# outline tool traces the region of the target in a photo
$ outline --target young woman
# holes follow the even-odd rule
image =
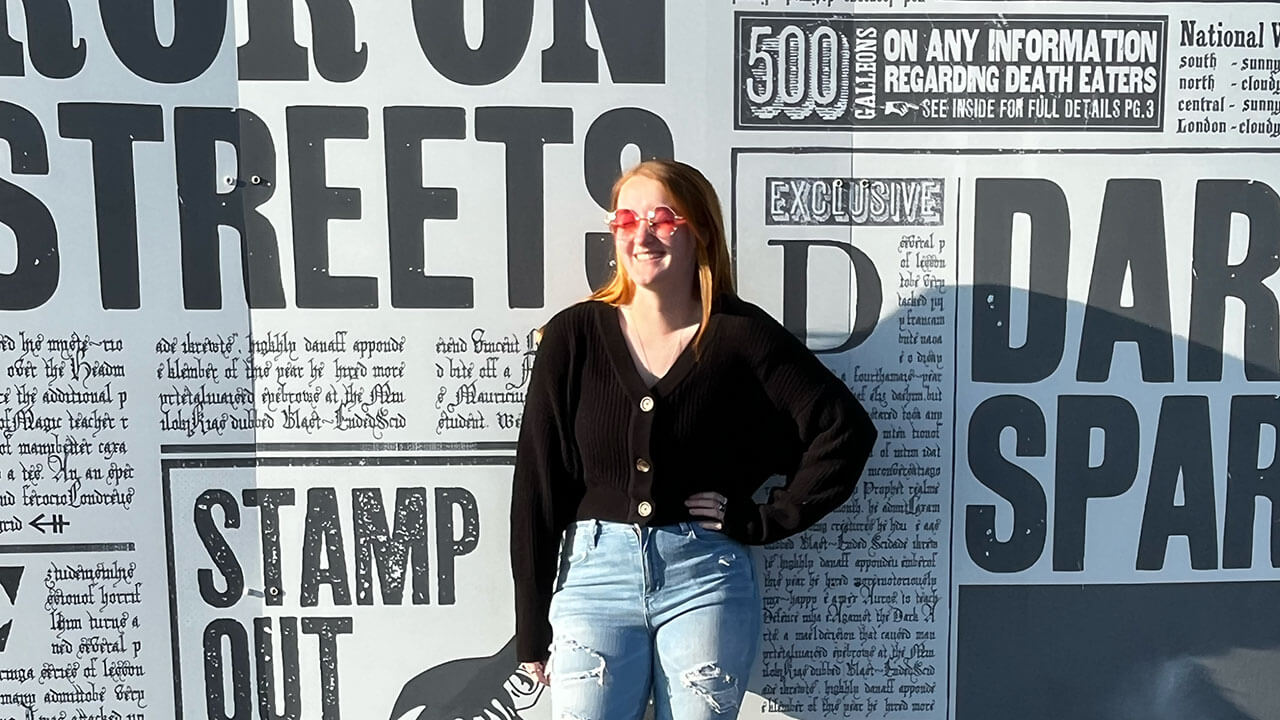
[[[719,202],[709,182],[694,167],[671,161],[647,161],[630,170],[615,184],[609,224],[615,240],[616,268],[612,281],[588,300],[557,313],[545,326],[530,382],[518,444],[511,515],[518,655],[526,671],[552,687],[553,717],[618,720],[640,718],[652,693],[657,719],[736,718],[761,633],[761,610],[754,568],[745,545],[769,543],[803,530],[849,498],[877,435],[855,396],[794,337],[760,308],[736,298]],[[751,495],[775,473],[788,479],[764,504]]]

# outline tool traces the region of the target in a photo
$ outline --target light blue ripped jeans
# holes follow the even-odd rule
[[[554,636],[549,666],[554,720],[635,720],[641,718],[652,691],[656,720],[721,720],[737,718],[761,635],[761,603],[752,560],[747,548],[721,533],[691,523],[654,527],[591,520],[576,522],[565,531],[558,576],[549,612]]]

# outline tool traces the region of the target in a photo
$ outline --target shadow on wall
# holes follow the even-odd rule
[[[1157,262],[1158,273],[1132,277],[1133,305],[1083,305],[1050,295],[986,286],[972,288],[972,378],[986,397],[967,418],[969,448],[956,447],[956,463],[965,462],[974,479],[1033,521],[1014,520],[1013,532],[987,532],[994,511],[972,504],[952,516],[966,527],[951,530],[955,551],[990,573],[987,585],[959,585],[952,617],[956,630],[953,713],[957,720],[1266,720],[1280,717],[1280,626],[1271,619],[1280,600],[1280,582],[1238,581],[1248,567],[1280,567],[1280,466],[1267,438],[1280,424],[1277,305],[1269,290],[1226,271],[1216,278],[1201,265],[1192,285],[1188,339],[1173,336],[1165,262]],[[1123,555],[1133,569],[1123,584],[1014,584],[1017,574],[1048,555],[1057,580],[1068,583],[1084,568],[1086,538],[1093,549]],[[1124,494],[1145,496],[1136,549],[1085,525],[1086,506]],[[974,452],[984,433],[995,450],[1004,427],[1014,427],[1018,457],[1042,457],[1052,477],[1034,477],[996,452]],[[1055,408],[998,399],[1012,396],[1058,372],[1062,377]],[[1254,558],[1257,497],[1270,498],[1269,530],[1271,551]],[[1009,350],[1009,303],[1026,299],[1027,343]],[[1245,300],[1243,328],[1226,325],[1226,297]],[[1223,354],[1224,330],[1243,335],[1244,359]],[[1124,277],[1128,263],[1093,273],[1091,295],[1101,276]],[[974,427],[987,404],[997,409],[985,430]],[[1056,417],[1056,437],[1046,438],[1045,419]],[[1172,567],[1192,569],[1163,574],[1167,556]],[[1104,432],[1101,445],[1090,437],[1096,427]],[[1211,420],[1210,399],[1218,406]]]
[[[937,618],[957,625],[954,677],[949,683],[945,650],[934,659],[937,707],[946,708],[948,687],[954,685],[953,717],[962,720],[1271,720],[1280,715],[1280,624],[1272,619],[1280,601],[1280,582],[1223,582],[1233,569],[1280,561],[1280,477],[1280,462],[1267,462],[1262,425],[1280,426],[1280,397],[1254,382],[1279,380],[1276,303],[1246,302],[1245,359],[1222,357],[1223,299],[1193,309],[1192,332],[1213,340],[1194,342],[1172,336],[1166,288],[1163,308],[1144,305],[1140,291],[1134,307],[1103,308],[996,286],[959,288],[972,319],[968,347],[972,376],[963,382],[988,396],[966,419],[970,446],[954,453],[995,501],[1015,507],[1015,530],[1005,541],[971,527],[995,513],[971,504],[951,534],[956,555],[966,553],[989,574],[989,584],[959,586],[956,604]],[[426,670],[404,684],[389,720],[520,719],[545,694],[532,678],[517,670],[513,640],[495,655],[457,660]],[[1052,552],[1054,572],[1065,582],[1083,568],[1086,500],[1145,492],[1147,501],[1131,584],[1016,584],[1017,574]],[[1034,477],[996,450],[974,453],[975,419],[987,400],[1002,404],[1021,390],[1043,395],[1048,376],[1060,373],[1057,409],[1027,400],[990,415],[995,437],[1012,427],[1018,436],[1016,455],[1053,466],[1055,478]],[[1227,453],[1227,479],[1215,483],[1209,398],[1221,403],[1230,397],[1232,425],[1216,453]],[[1255,509],[1257,496],[1273,497],[1271,558],[1253,558]],[[1194,571],[1208,571],[1205,582],[1162,582],[1166,550],[1176,557],[1187,551]],[[1017,348],[1009,348],[1010,307],[1025,308],[1027,339]],[[1140,433],[1156,437],[1148,477],[1138,481]],[[1132,400],[1135,387],[1160,401],[1159,418],[1139,415]],[[840,664],[854,691],[827,697],[844,701],[868,696],[862,680]],[[1105,433],[1100,465],[1089,442],[1093,427]],[[825,720],[831,713],[795,710],[784,714],[798,720]],[[900,312],[878,321],[881,332],[898,333]],[[1225,514],[1216,510],[1215,486],[1229,484]],[[862,366],[902,367],[896,356],[870,363],[853,351]],[[798,568],[775,572],[785,582],[814,572]],[[1122,367],[1142,382],[1107,382]],[[1046,438],[1046,421],[1056,414],[1057,438]],[[1068,505],[1080,511],[1078,526],[1065,522]],[[750,692],[761,694],[759,660]],[[886,675],[887,661],[876,657],[876,675]],[[941,291],[953,313],[956,291]],[[849,541],[828,530],[827,545]],[[892,621],[875,626],[879,633],[899,628]],[[1110,539],[1090,534],[1091,548]],[[860,578],[851,578],[854,591],[867,588]],[[1093,399],[1109,412],[1091,412]],[[936,629],[944,644],[948,627]],[[945,607],[949,588],[939,589]],[[748,701],[743,716],[756,712]],[[808,338],[821,348],[825,338]],[[1123,367],[1136,358],[1140,368]]]

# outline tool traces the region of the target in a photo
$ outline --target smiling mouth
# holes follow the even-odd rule
[[[636,253],[632,256],[637,260],[642,261],[655,260],[664,257],[666,253],[654,251],[656,252],[644,252]]]

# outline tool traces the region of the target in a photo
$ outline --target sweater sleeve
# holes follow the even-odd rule
[[[757,345],[762,349],[757,359],[757,375],[766,396],[780,413],[780,425],[786,429],[778,440],[784,445],[786,484],[772,491],[766,503],[758,504],[748,497],[736,498],[725,511],[727,533],[749,544],[767,544],[802,531],[845,502],[851,495],[879,435],[870,418],[850,389],[818,360],[805,345],[769,317],[762,321],[772,327],[768,340]]]
[[[560,534],[574,510],[574,458],[570,412],[568,379],[571,374],[571,338],[565,336],[571,328],[555,325],[554,320],[546,326],[536,355],[526,396],[518,441],[512,492],[510,551],[514,584],[516,638],[518,658],[520,662],[545,661],[551,640],[551,630],[548,615],[555,576]]]

